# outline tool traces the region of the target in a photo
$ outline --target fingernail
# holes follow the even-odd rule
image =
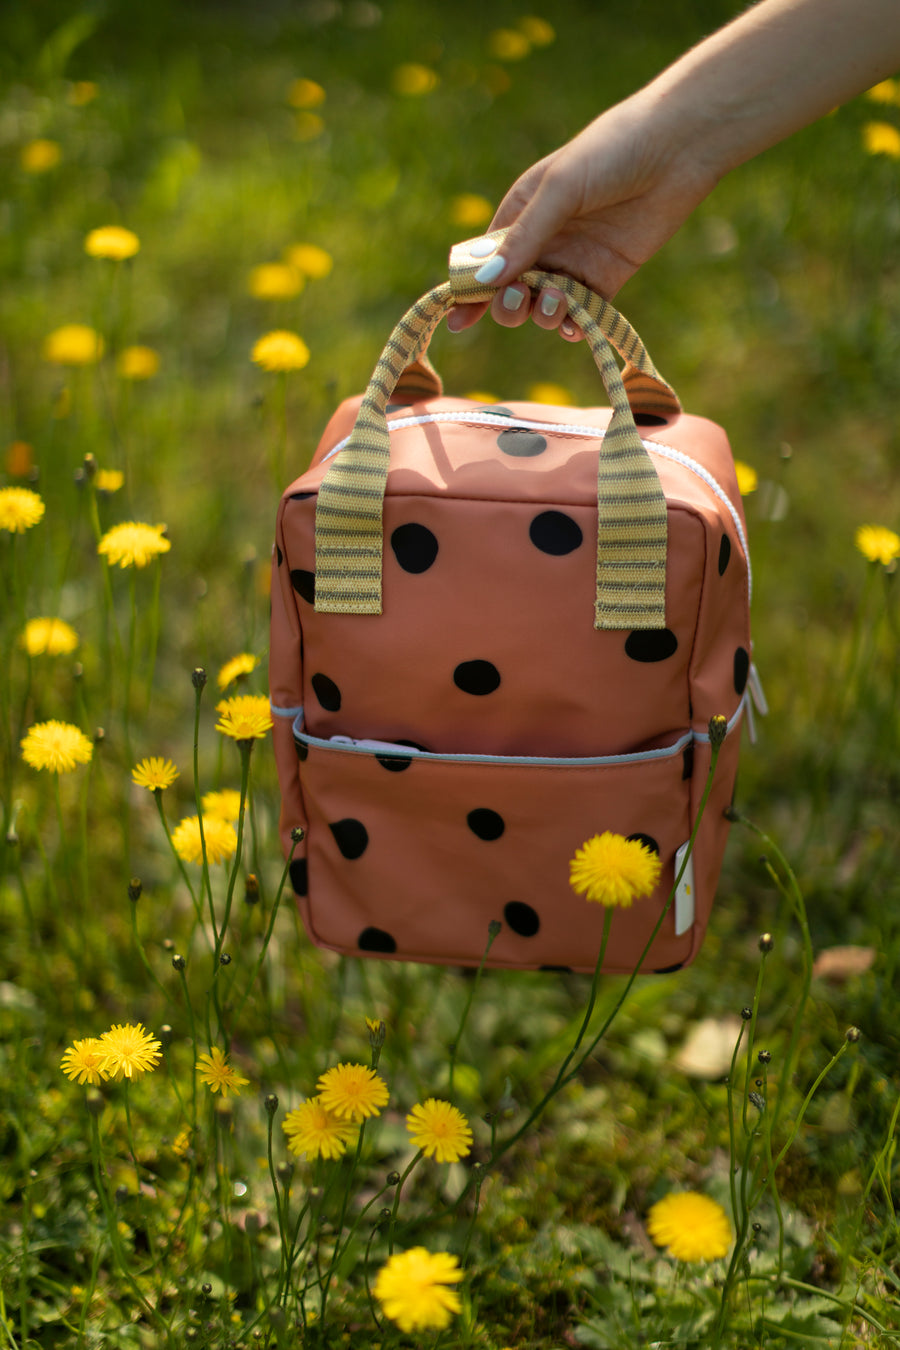
[[[514,287],[507,287],[504,292],[502,304],[504,309],[511,311],[517,311],[521,306],[525,297],[522,291]]]
[[[567,319],[560,324],[560,331],[567,336],[574,336],[577,330],[575,324]]]
[[[542,314],[548,317],[552,317],[559,308],[560,298],[548,292],[544,292],[541,297],[540,308]]]
[[[506,265],[506,260],[498,254],[488,260],[474,275],[474,280],[480,284],[490,284],[500,276]]]
[[[456,310],[451,310],[447,316],[446,323],[448,330],[452,332],[456,332],[459,331],[460,318],[461,318]]]

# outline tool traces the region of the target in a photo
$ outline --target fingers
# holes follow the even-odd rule
[[[488,303],[457,305],[448,312],[446,323],[449,331],[455,333],[460,332],[470,327],[480,319],[487,311]]]
[[[490,307],[491,315],[499,325],[510,328],[519,327],[531,317],[538,326],[547,331],[558,329],[561,337],[568,341],[579,341],[583,335],[567,314],[567,299],[564,293],[556,288],[545,288],[535,297],[522,283],[514,283],[498,290],[491,303],[456,305],[447,316],[448,331],[459,333],[475,324]]]

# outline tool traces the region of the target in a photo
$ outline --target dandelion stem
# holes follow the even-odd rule
[[[487,958],[494,941],[502,929],[498,921],[492,921],[488,927],[488,937],[486,946],[474,978],[471,982],[468,995],[454,1040],[451,1045],[448,1084],[448,1093],[452,1097],[454,1085],[454,1079],[457,1056],[459,1047],[476,992],[480,983]]]
[[[396,1222],[402,1190],[405,1183],[411,1173],[424,1155],[424,1150],[420,1149],[413,1158],[402,1175],[397,1185],[392,1206],[388,1232],[388,1254],[393,1255],[394,1230]]]
[[[297,843],[292,843],[292,847],[282,874],[279,886],[272,907],[266,931],[258,954],[250,975],[246,988],[234,1015],[233,1021],[235,1025],[239,1025],[242,1012],[265,958],[271,938],[282,897],[289,874],[289,869]]]

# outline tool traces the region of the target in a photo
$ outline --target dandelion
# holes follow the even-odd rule
[[[607,831],[595,836],[578,849],[570,864],[570,884],[577,893],[584,895],[587,900],[609,906],[629,907],[634,900],[648,896],[654,890],[660,876],[661,862],[659,855],[637,839],[632,839]]]
[[[70,105],[78,107],[85,106],[96,98],[99,92],[98,85],[92,81],[83,80],[74,82],[71,86],[68,93],[68,101]]]
[[[41,655],[66,655],[76,650],[79,640],[77,633],[70,625],[60,619],[40,617],[28,621],[19,638],[19,644],[31,658]]]
[[[109,495],[121,489],[124,483],[124,473],[120,470],[100,469],[95,472],[94,483],[96,491]]]
[[[104,346],[103,338],[97,331],[88,325],[77,323],[62,326],[52,331],[44,341],[43,352],[44,359],[51,364],[81,366],[95,363],[103,356]]]
[[[286,1114],[282,1127],[287,1137],[288,1150],[299,1156],[304,1155],[310,1158],[336,1159],[343,1155],[354,1134],[354,1126],[335,1115],[324,1106],[320,1097],[315,1097],[305,1101],[298,1107]]]
[[[84,241],[84,247],[89,256],[117,261],[125,260],[136,255],[140,248],[140,242],[137,234],[123,227],[111,225],[95,229],[89,232]]]
[[[317,245],[309,243],[297,243],[286,248],[284,254],[286,262],[309,279],[323,279],[331,273],[333,266],[333,260],[330,254],[323,248]]]
[[[866,92],[865,97],[871,101],[884,104],[900,104],[900,84],[895,78],[888,78],[878,83]]]
[[[705,1262],[724,1257],[730,1248],[733,1236],[730,1222],[724,1209],[710,1197],[694,1192],[676,1192],[668,1195],[650,1208],[647,1224],[647,1230],[655,1245],[666,1248],[676,1260],[691,1262]]]
[[[466,398],[474,402],[484,405],[493,405],[499,403],[499,399],[492,391],[475,389],[470,391],[465,394]]]
[[[78,765],[90,762],[94,747],[86,735],[76,726],[55,720],[51,720],[31,727],[21,742],[22,758],[33,768],[61,774],[73,771]]]
[[[900,159],[900,131],[892,124],[880,121],[872,121],[865,124],[863,128],[863,143],[868,154],[875,155],[882,154],[895,159]]]
[[[240,695],[226,699],[217,704],[216,710],[220,715],[220,719],[216,726],[216,730],[236,741],[244,741],[263,738],[272,727],[271,709],[268,698],[264,695]]]
[[[317,1082],[321,1102],[324,1107],[338,1117],[358,1123],[371,1116],[376,1116],[389,1099],[389,1091],[383,1079],[370,1068],[360,1064],[342,1063],[324,1072]]]
[[[161,1056],[161,1043],[145,1030],[142,1024],[114,1024],[100,1039],[105,1055],[99,1071],[119,1079],[125,1077],[129,1079],[156,1068]]]
[[[132,770],[132,780],[134,784],[154,792],[160,792],[168,788],[179,775],[179,771],[172,761],[158,756],[143,758]]]
[[[855,545],[868,561],[881,564],[887,567],[900,557],[900,535],[886,527],[874,525],[862,525],[857,530],[855,536]]]
[[[34,462],[33,449],[30,443],[20,440],[9,443],[4,459],[6,472],[13,477],[25,477],[31,470]]]
[[[305,283],[304,278],[298,270],[286,263],[271,262],[256,266],[251,271],[248,278],[248,291],[254,298],[278,300],[293,297],[301,292]]]
[[[223,690],[240,677],[248,675],[258,666],[258,659],[250,653],[240,653],[226,662],[217,674],[217,682],[219,689]]]
[[[237,850],[237,837],[231,823],[216,817],[203,815],[203,838],[201,842],[200,818],[195,816],[183,818],[172,833],[172,844],[179,856],[185,861],[199,864],[203,863],[203,842],[209,863],[213,864],[230,859]]]
[[[116,371],[120,378],[135,381],[145,380],[153,377],[158,373],[160,366],[160,360],[159,353],[154,349],[145,345],[133,345],[125,348],[119,353],[116,363]]]
[[[406,1126],[415,1147],[422,1150],[426,1157],[435,1159],[439,1163],[457,1162],[471,1151],[473,1136],[466,1118],[456,1107],[445,1101],[429,1098],[423,1103],[415,1105],[406,1118]]]
[[[105,557],[110,566],[118,565],[124,569],[130,567],[144,568],[156,557],[169,551],[171,547],[170,541],[164,537],[166,526],[132,522],[125,522],[111,528],[101,539],[97,548],[98,554]]]
[[[310,141],[316,139],[324,130],[325,126],[324,119],[314,112],[302,110],[297,113],[295,125],[295,137],[301,141]]]
[[[65,1052],[59,1065],[66,1076],[80,1085],[88,1084],[94,1086],[100,1083],[106,1076],[101,1067],[106,1053],[103,1044],[99,1038],[90,1037],[74,1042]]]
[[[58,142],[44,138],[39,138],[26,143],[20,150],[20,163],[24,172],[33,175],[39,175],[55,168],[61,161],[61,148]]]
[[[212,791],[204,795],[201,801],[204,822],[208,816],[234,824],[239,819],[241,794],[238,790],[230,789]]]
[[[546,46],[552,44],[555,40],[556,34],[551,24],[542,18],[535,16],[524,16],[519,22],[519,29],[533,46]]]
[[[758,486],[758,473],[753,467],[742,461],[736,460],[735,465],[736,475],[739,492],[743,496],[751,494]]]
[[[251,359],[265,370],[272,372],[283,372],[304,369],[310,358],[309,348],[298,335],[286,330],[273,330],[257,340],[252,349]]]
[[[292,82],[288,91],[288,102],[294,107],[300,109],[311,109],[319,106],[326,100],[326,91],[321,85],[310,79],[301,77]]]
[[[513,29],[501,28],[491,33],[488,39],[488,50],[493,58],[503,61],[519,61],[528,55],[531,49],[531,43],[524,32]]]
[[[422,1246],[391,1255],[376,1277],[374,1292],[386,1316],[396,1323],[403,1332],[439,1330],[448,1326],[452,1315],[461,1311],[461,1302],[457,1293],[447,1286],[458,1282],[464,1278],[456,1257],[448,1253],[430,1253]]]
[[[394,92],[403,96],[416,97],[425,95],[433,91],[439,83],[439,77],[433,69],[418,63],[403,63],[394,69],[391,76],[391,86]]]
[[[483,196],[472,193],[463,193],[454,197],[450,204],[450,219],[453,224],[465,228],[476,228],[488,222],[492,218],[493,210],[490,202]]]
[[[209,1086],[212,1092],[221,1092],[224,1099],[230,1091],[239,1096],[241,1088],[248,1084],[249,1080],[243,1077],[235,1070],[219,1047],[213,1047],[209,1054],[199,1055],[197,1059],[197,1071],[202,1082]]]
[[[529,387],[527,393],[529,400],[540,403],[568,406],[572,405],[574,401],[572,394],[565,386],[551,382],[536,382]]]
[[[11,533],[23,533],[41,520],[45,512],[45,505],[41,497],[30,489],[18,487],[8,487],[0,489],[0,528]]]

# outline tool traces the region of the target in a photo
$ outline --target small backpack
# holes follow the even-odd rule
[[[455,302],[489,299],[494,291],[473,281],[488,246],[482,238],[452,249],[449,280],[414,304],[392,334],[365,393],[338,406],[307,471],[286,489],[279,508],[273,563],[270,687],[282,804],[282,839],[304,924],[314,943],[345,954],[477,966],[485,956],[490,921],[501,922],[486,963],[495,967],[594,971],[605,913],[570,887],[569,863],[579,846],[605,830],[640,841],[661,856],[661,876],[653,895],[612,913],[604,970],[674,970],[695,958],[704,936],[726,841],[742,721],[751,685],[750,568],[741,498],[728,441],[721,427],[683,411],[634,331],[610,304],[573,279],[533,270],[522,277],[531,287],[558,286],[592,349],[611,407],[576,408],[517,401],[491,405],[445,396],[425,353],[432,331]],[[727,733],[693,849],[687,850],[710,766],[710,718],[725,717]],[[680,871],[676,894],[645,953]]]

